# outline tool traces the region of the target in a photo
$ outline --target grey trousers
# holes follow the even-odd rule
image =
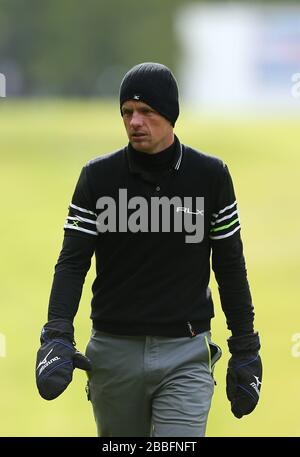
[[[106,437],[173,437],[204,436],[214,388],[213,370],[214,364],[221,356],[221,349],[210,340],[210,332],[204,332],[192,338],[188,337],[175,338],[156,336],[121,336],[93,330],[86,352],[92,363],[93,368],[89,375],[88,386],[89,398],[92,402],[93,410],[99,436]]]

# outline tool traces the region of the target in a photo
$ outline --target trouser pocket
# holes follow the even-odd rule
[[[87,382],[87,383],[85,387],[86,397],[87,395],[87,400],[89,401],[91,400],[90,395],[90,384],[88,379]]]
[[[216,386],[216,382],[214,376],[214,369],[217,362],[221,357],[222,355],[222,351],[220,347],[216,344],[206,338],[206,342],[208,350],[208,359],[209,369],[212,376],[214,380]]]
[[[211,355],[211,369],[213,370],[216,363],[221,357],[222,355],[222,351],[220,347],[214,343],[213,343],[210,341],[209,343]]]

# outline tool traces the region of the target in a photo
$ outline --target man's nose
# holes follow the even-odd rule
[[[135,128],[141,126],[143,123],[143,118],[141,114],[142,113],[136,112],[138,111],[133,111],[130,122],[130,125]]]

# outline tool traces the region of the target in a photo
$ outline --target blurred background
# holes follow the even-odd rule
[[[35,361],[41,327],[45,323],[54,267],[61,248],[64,222],[71,197],[82,166],[90,159],[123,146],[127,141],[119,111],[118,92],[121,78],[130,67],[140,62],[153,61],[164,63],[172,69],[179,83],[181,113],[174,130],[182,142],[206,153],[220,157],[227,163],[233,177],[239,204],[248,274],[256,313],[255,327],[261,334],[264,375],[260,404],[250,416],[237,420],[231,414],[225,391],[225,380],[228,355],[226,340],[229,335],[221,309],[215,280],[211,279],[216,315],[212,325],[213,340],[223,348],[223,355],[215,370],[217,384],[208,423],[207,436],[300,436],[299,414],[300,342],[299,244],[300,120],[300,2],[212,2],[169,0],[148,2],[112,0],[0,0],[0,190],[2,213],[1,223],[0,304],[0,436],[96,436],[96,431],[91,406],[85,396],[85,375],[77,370],[71,385],[57,400],[48,403],[39,397],[35,384]],[[77,347],[84,351],[91,328],[89,317],[94,264],[86,280],[79,311],[75,320]]]

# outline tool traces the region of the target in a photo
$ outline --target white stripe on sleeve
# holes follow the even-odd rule
[[[72,224],[66,224],[65,223],[64,228],[66,228],[74,230],[80,231],[94,235],[98,235],[98,232],[94,231],[93,231],[79,227],[71,225]]]
[[[225,220],[230,219],[233,215],[238,213],[238,211],[236,210],[234,211],[230,214],[220,219],[217,219],[213,222],[211,222],[211,225],[214,225],[219,223]]]
[[[229,205],[222,209],[217,213],[212,214],[212,216],[217,217],[219,217],[217,216],[223,213],[227,210],[232,208],[235,204],[236,205],[237,202],[235,200],[235,202],[230,205]]]
[[[78,210],[82,212],[94,215],[96,218],[97,216],[97,214],[91,211],[77,206],[72,203],[70,203],[70,207]]]
[[[68,216],[67,219],[72,220],[78,220],[80,222],[85,222],[96,225],[96,221],[95,221],[81,217],[82,216],[76,216],[74,217]]]

